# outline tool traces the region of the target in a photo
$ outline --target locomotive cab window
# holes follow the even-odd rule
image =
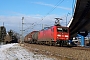
[[[68,29],[67,28],[63,28],[63,32],[68,32]]]
[[[57,28],[57,32],[68,32],[68,29],[66,28]]]
[[[57,28],[58,33],[59,32],[62,32],[63,31],[62,28]]]

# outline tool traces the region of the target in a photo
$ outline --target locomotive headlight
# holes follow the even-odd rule
[[[65,37],[68,37],[68,35],[65,35]]]
[[[58,34],[57,36],[61,37],[59,36],[62,36]]]

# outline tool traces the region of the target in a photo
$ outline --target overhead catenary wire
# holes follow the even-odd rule
[[[43,19],[53,11],[65,0],[60,1],[62,0],[60,0],[56,3],[55,7],[50,10],[43,18]]]
[[[39,20],[39,23],[44,20],[44,18],[48,16],[51,12],[55,10],[64,0],[59,0],[56,4],[54,8],[53,8],[43,17],[42,17],[40,21]],[[35,22],[37,26],[37,24],[38,22]]]
[[[38,26],[38,22],[40,23],[40,22],[44,20],[45,17],[46,17],[59,6],[64,0],[59,0],[51,10],[43,17],[42,17],[40,21],[35,22],[33,24],[32,28],[34,28],[37,24]],[[27,29],[29,29],[28,27]]]

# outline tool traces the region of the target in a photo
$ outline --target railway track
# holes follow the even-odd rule
[[[60,47],[59,45],[55,46],[45,45],[34,44],[32,45],[44,46],[48,47],[52,48],[50,47],[61,48],[67,48],[71,49],[80,50],[90,51],[90,47],[88,46],[83,47],[77,46],[66,46]],[[30,45],[31,45],[31,44],[30,43]]]
[[[82,50],[89,51],[90,51],[90,47],[82,47],[76,46],[78,47],[72,47],[72,49]]]
[[[90,58],[90,48],[86,47],[66,47],[52,46],[43,45],[33,44],[29,44],[25,43],[25,48],[31,51],[38,52],[36,53],[43,54],[51,56],[59,57],[60,59],[60,57],[65,58],[69,58],[69,60],[89,60]]]

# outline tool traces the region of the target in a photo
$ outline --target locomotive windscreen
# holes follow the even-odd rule
[[[64,28],[58,27],[57,30],[57,32],[68,32],[68,28]]]

